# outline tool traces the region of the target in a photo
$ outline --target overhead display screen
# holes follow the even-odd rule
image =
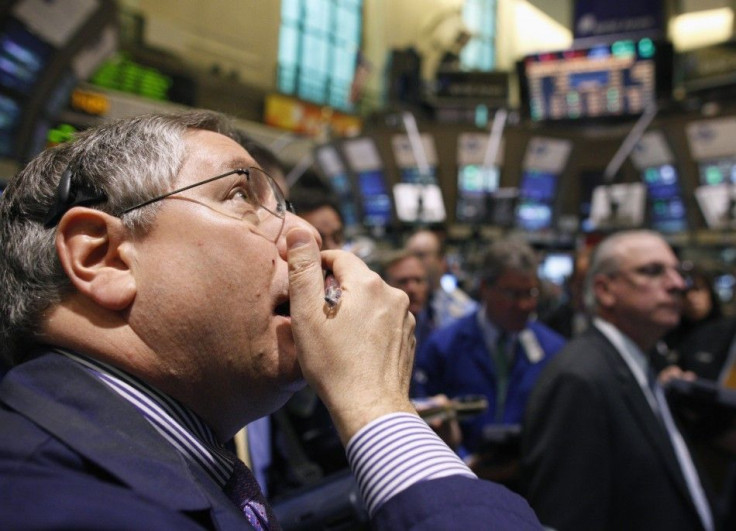
[[[528,55],[519,64],[523,103],[532,121],[565,120],[628,116],[641,114],[648,105],[669,94],[672,84],[672,46],[647,39],[637,41],[625,40],[586,48]]]

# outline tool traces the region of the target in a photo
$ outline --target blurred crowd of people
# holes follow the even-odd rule
[[[417,404],[445,404],[450,414],[430,423],[478,476],[498,482],[526,496],[544,524],[554,529],[724,529],[734,525],[734,444],[724,443],[733,425],[720,426],[720,443],[710,436],[706,442],[662,402],[669,380],[708,380],[726,388],[736,387],[727,374],[736,357],[736,318],[724,316],[709,273],[695,264],[681,262],[663,236],[651,231],[627,231],[604,239],[604,244],[583,246],[575,250],[573,271],[562,286],[551,286],[538,276],[540,253],[521,238],[503,237],[485,245],[475,270],[462,276],[475,281],[460,285],[448,266],[446,243],[443,232],[424,227],[413,230],[389,248],[373,248],[366,261],[391,285],[408,294],[411,313],[415,316],[417,345],[411,393]],[[329,476],[346,466],[326,412],[307,389],[286,405],[289,438],[302,446],[318,474],[301,481],[289,478],[288,467],[277,467],[280,484],[268,486],[276,497]],[[318,228],[326,248],[349,248],[338,204],[329,198],[329,189],[297,188],[291,192],[299,214]],[[455,406],[482,398],[484,409],[468,415]],[[272,434],[283,445],[284,434],[277,425]]]

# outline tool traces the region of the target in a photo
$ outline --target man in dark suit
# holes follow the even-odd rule
[[[149,115],[110,123],[81,133],[76,140],[41,153],[12,180],[0,198],[0,352],[15,364],[0,384],[0,523],[7,529],[278,529],[279,525],[250,472],[224,445],[243,425],[275,410],[308,381],[330,411],[374,527],[390,529],[485,526],[490,521],[500,529],[539,529],[539,523],[524,500],[495,485],[478,480],[417,415],[408,398],[415,328],[406,295],[382,282],[358,257],[344,251],[319,251],[320,239],[314,228],[290,213],[281,190],[234,139],[228,121],[214,112],[192,111],[175,115]],[[325,301],[324,269],[332,271],[343,292]]]
[[[539,294],[538,261],[533,249],[524,241],[512,237],[491,243],[484,254],[480,273],[482,277],[480,290],[482,305],[478,311],[434,332],[417,353],[413,387],[418,396],[442,394],[453,398],[459,395],[482,395],[488,402],[488,410],[461,422],[462,444],[459,453],[468,452],[466,460],[478,474],[496,480],[503,480],[513,487],[517,470],[518,444],[513,452],[503,448],[503,458],[499,457],[499,432],[506,431],[500,438],[506,441],[518,430],[528,398],[544,368],[564,345],[564,338],[533,318]]]
[[[525,419],[522,446],[522,477],[527,497],[543,523],[559,530],[676,530],[713,529],[713,517],[689,451],[672,420],[646,355],[663,335],[678,324],[682,294],[685,285],[677,259],[667,243],[656,232],[630,231],[611,235],[597,247],[591,260],[586,286],[595,298],[595,318],[592,328],[569,343],[547,367],[529,401]]]

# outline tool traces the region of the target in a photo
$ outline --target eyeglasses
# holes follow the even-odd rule
[[[195,202],[221,214],[241,220],[247,219],[256,225],[260,225],[270,214],[281,220],[277,231],[269,231],[269,235],[275,234],[274,241],[280,235],[287,212],[294,212],[293,206],[285,198],[282,191],[272,177],[259,168],[249,167],[235,169],[171,191],[136,204],[121,211],[118,217],[138,209],[197,187],[234,175],[243,177],[226,188],[226,192],[220,194],[217,203],[187,196],[177,196],[176,198]],[[76,170],[68,167],[62,175],[57,192],[56,202],[49,211],[44,225],[48,228],[56,225],[66,211],[75,206],[89,205],[106,201],[108,197],[102,192],[95,191],[80,185],[74,186],[73,176]]]
[[[497,286],[493,286],[494,289],[507,299],[514,302],[526,302],[532,300],[536,300],[540,294],[539,288],[522,289],[518,290],[519,289],[502,288]]]
[[[653,262],[626,270],[621,270],[610,273],[609,276],[615,276],[618,274],[632,274],[644,279],[651,281],[656,281],[661,282],[671,274],[672,272],[685,282],[685,287],[689,285],[691,267],[679,264],[674,266],[658,262]]]

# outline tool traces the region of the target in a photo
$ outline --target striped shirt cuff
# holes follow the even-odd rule
[[[392,413],[378,418],[367,425],[351,438],[346,448],[347,457],[356,479],[369,515],[373,516],[380,506],[392,497],[418,482],[454,475],[462,475],[476,479],[475,475],[464,463],[435,433],[420,417],[407,413]]]

